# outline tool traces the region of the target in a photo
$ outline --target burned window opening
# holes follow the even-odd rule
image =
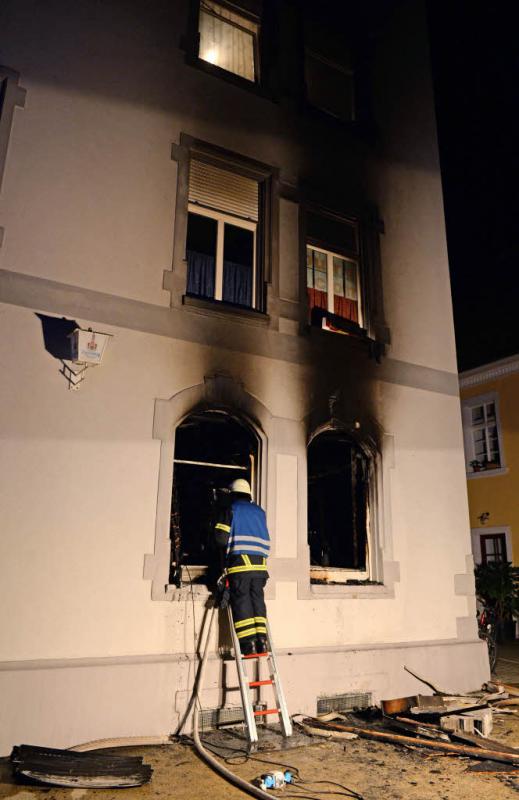
[[[366,573],[368,569],[368,551],[370,459],[359,445],[346,435],[335,431],[327,431],[314,438],[308,449],[308,541],[310,552],[311,573],[311,582],[347,582],[349,570],[358,573],[358,577],[370,577]]]
[[[221,504],[226,502],[228,485],[236,478],[242,477],[250,481],[254,499],[257,495],[259,456],[258,438],[251,428],[225,411],[213,410],[192,413],[176,429],[170,533],[172,543],[171,556],[170,583],[180,586],[182,582],[211,583],[222,572],[221,553],[213,546],[213,527]]]

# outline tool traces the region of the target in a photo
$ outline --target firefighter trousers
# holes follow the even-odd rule
[[[230,599],[236,633],[240,643],[254,640],[259,637],[266,637],[266,607],[264,597],[264,588],[269,576],[265,571],[245,571],[229,575]]]

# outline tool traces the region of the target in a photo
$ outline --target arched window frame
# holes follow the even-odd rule
[[[383,583],[381,542],[382,538],[381,534],[383,510],[382,479],[382,461],[381,452],[373,435],[367,434],[360,435],[356,427],[336,419],[333,419],[317,427],[308,438],[307,449],[320,435],[331,432],[347,438],[365,454],[369,467],[367,526],[367,546],[366,569],[357,569],[339,568],[332,566],[322,567],[310,566],[310,581],[316,583],[348,584],[350,582]]]

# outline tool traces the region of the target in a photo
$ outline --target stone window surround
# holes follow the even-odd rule
[[[243,385],[229,376],[222,374],[205,378],[203,383],[181,390],[168,400],[156,399],[152,437],[161,441],[154,553],[144,556],[143,579],[151,581],[151,600],[180,601],[191,598],[204,603],[209,594],[206,586],[174,587],[169,584],[170,542],[169,524],[173,474],[173,464],[176,426],[195,410],[226,409],[239,416],[253,428],[260,441],[263,468],[261,473],[260,494],[261,502],[267,511],[268,521],[275,542],[275,517],[277,482],[277,454],[291,454],[297,456],[298,485],[297,558],[275,558],[275,552],[268,564],[272,579],[267,586],[267,598],[275,598],[276,580],[297,582],[297,599],[356,599],[394,596],[394,583],[400,580],[399,563],[392,561],[391,510],[389,493],[382,491],[389,483],[394,457],[393,436],[374,437],[369,432],[369,440],[373,446],[377,438],[382,442],[377,454],[376,477],[372,487],[371,504],[375,535],[372,540],[372,578],[381,582],[376,585],[311,585],[309,555],[306,531],[306,454],[309,417],[299,421],[277,418],[259,401],[247,392]],[[331,427],[344,429],[345,423],[333,417],[314,429],[314,435]],[[367,427],[374,433],[376,428],[367,421]]]
[[[1,190],[7,157],[9,142],[12,126],[15,108],[18,107],[22,108],[25,106],[26,92],[19,84],[20,77],[19,73],[7,67],[0,65],[0,192]],[[0,225],[0,248],[2,245],[4,230]]]
[[[195,304],[186,301],[187,272],[186,247],[188,212],[189,166],[191,158],[198,158],[225,170],[238,172],[258,182],[260,189],[260,213],[259,258],[266,292],[265,313],[250,310],[253,317],[266,317],[270,328],[278,329],[279,318],[278,241],[278,199],[277,194],[278,170],[269,166],[181,133],[179,143],[172,146],[172,159],[177,162],[177,186],[175,212],[172,269],[164,271],[163,288],[171,292],[171,307],[195,308]],[[232,316],[237,315],[243,316],[242,311],[224,303],[202,301],[196,304],[198,312],[203,308],[208,314],[213,310]]]

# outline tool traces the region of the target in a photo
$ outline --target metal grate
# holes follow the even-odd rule
[[[349,693],[327,696],[322,696],[317,698],[317,713],[321,714],[334,711],[340,713],[369,708],[372,704],[372,694],[368,692],[366,693]]]
[[[244,721],[243,707],[231,707],[208,709],[202,709],[199,713],[199,726],[202,731],[214,730],[220,726],[225,725],[238,724]]]

